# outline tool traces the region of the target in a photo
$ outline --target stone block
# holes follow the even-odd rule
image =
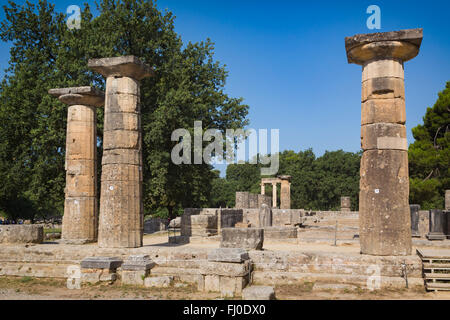
[[[124,285],[135,285],[140,286],[144,285],[144,279],[150,274],[150,270],[122,270],[121,275],[121,283]]]
[[[104,164],[102,167],[102,181],[142,181],[142,168],[140,165],[126,164]]]
[[[213,262],[221,262],[238,263],[242,263],[247,260],[249,259],[248,253],[246,250],[239,248],[218,248],[212,250],[208,252],[208,261]]]
[[[397,61],[392,59],[381,59],[366,63],[363,68],[362,77],[362,82],[370,79],[379,78],[395,78],[404,79],[404,72],[403,63]]]
[[[445,240],[446,238],[445,231],[446,233],[446,216],[443,210],[434,209],[429,211],[429,232],[427,235],[428,240]]]
[[[250,271],[250,260],[246,260],[241,263],[218,262],[214,261],[208,261],[202,265],[200,269],[200,273],[205,275],[212,274],[222,276],[236,277],[240,277],[248,275]]]
[[[258,208],[258,194],[249,193],[249,208]]]
[[[272,198],[269,196],[261,194],[258,194],[258,208],[261,208],[262,205],[265,204],[270,207],[272,206]]]
[[[105,150],[116,149],[138,149],[140,146],[140,132],[136,130],[137,131],[127,130],[114,130],[110,131],[104,131],[104,136],[103,147]]]
[[[105,122],[104,129],[105,131],[116,130],[140,130],[140,117],[138,113],[122,112],[109,112],[105,114]]]
[[[346,212],[351,211],[351,198],[349,197],[341,197],[341,211],[345,211]]]
[[[364,151],[369,150],[402,150],[407,151],[408,146],[406,136],[406,127],[400,124],[382,123],[376,123],[374,124],[363,125],[361,128],[361,147]]]
[[[411,229],[412,237],[420,237],[419,226],[419,217],[420,205],[415,204],[411,204],[410,206],[411,222]]]
[[[252,286],[245,288],[242,292],[242,296],[243,300],[275,300],[276,298],[274,288],[270,286]]]
[[[404,80],[399,78],[375,78],[362,82],[362,93],[361,97],[362,103],[370,99],[378,100],[387,99],[394,99],[398,98],[404,100],[405,96]]]
[[[38,244],[44,242],[44,231],[42,225],[0,225],[0,243],[36,243]]]
[[[190,229],[191,227],[190,236],[201,236],[205,237],[217,234],[217,216],[211,215],[191,215],[190,218]]]
[[[405,124],[406,120],[406,112],[405,103],[404,99],[398,98],[394,99],[374,99],[368,100],[362,103],[361,108],[361,125],[371,124],[378,123],[384,123]]]
[[[132,271],[145,270],[149,270],[153,268],[156,264],[152,261],[148,255],[130,255],[124,262],[121,266],[122,270]]]
[[[248,277],[238,277],[220,276],[219,281],[219,282],[221,297],[234,297],[234,296],[242,294],[242,290],[244,289],[248,282]]]
[[[157,276],[153,277],[149,277],[145,278],[144,282],[144,286],[147,287],[165,288],[170,287],[173,282],[173,276]]]
[[[249,192],[236,192],[235,207],[236,208],[240,209],[244,209],[249,208]]]
[[[139,80],[154,75],[154,73],[151,67],[143,63],[138,57],[132,56],[122,56],[120,57],[112,57],[96,59],[89,59],[88,63],[88,67],[93,70],[101,74],[105,77],[128,77]]]
[[[81,273],[81,282],[84,283],[88,283],[95,284],[101,282],[113,282],[117,279],[117,275],[115,271],[116,270],[97,268],[99,269],[90,269],[82,268]]]
[[[103,150],[102,165],[111,164],[124,164],[137,165],[142,164],[140,157],[140,151],[135,149],[115,149],[111,150]]]
[[[123,262],[120,258],[116,257],[87,257],[81,261],[81,268],[84,269],[100,269],[115,270],[121,266]]]
[[[241,248],[249,250],[261,250],[263,246],[264,238],[264,232],[262,228],[222,228],[220,248]]]
[[[270,207],[265,204],[261,204],[263,205],[259,208],[259,226],[260,228],[267,227],[272,225],[272,211]]]
[[[297,228],[295,227],[283,227],[273,226],[271,227],[264,227],[264,238],[267,239],[293,239],[297,238]]]

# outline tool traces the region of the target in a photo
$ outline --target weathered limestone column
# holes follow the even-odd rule
[[[422,29],[413,29],[390,32],[357,35],[345,39],[348,62],[362,65],[362,82],[361,143],[363,155],[361,160],[359,210],[361,253],[375,255],[410,255],[412,247],[410,210],[408,201],[409,193],[408,158],[405,122],[406,118],[404,88],[404,62],[413,58],[418,54],[422,38]]]
[[[62,223],[62,240],[67,243],[85,243],[97,241],[98,214],[97,187],[97,155],[96,108],[104,105],[104,93],[90,86],[80,87],[53,89],[49,90],[49,94],[58,97],[60,101],[69,105],[68,109],[67,124],[65,165],[66,171],[66,181],[64,213]]]
[[[350,212],[351,210],[351,198],[349,197],[341,197],[341,209],[340,211],[346,212]]]
[[[281,180],[280,202],[280,209],[289,209],[291,208],[290,199],[290,188],[291,182],[290,184],[291,176],[278,176]]]
[[[140,80],[153,75],[152,69],[133,56],[118,57],[89,60],[88,67],[106,77],[106,95],[102,167],[99,222],[99,236],[98,243],[100,247],[140,247],[143,243],[143,214],[142,191],[142,140],[140,118]]]
[[[277,207],[277,183],[275,182],[273,183],[272,184],[272,207],[275,208]]]
[[[450,190],[446,190],[445,193],[445,210],[450,210]]]
[[[261,183],[261,195],[265,195],[265,183]]]

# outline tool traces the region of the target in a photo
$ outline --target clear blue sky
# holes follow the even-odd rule
[[[322,1],[202,0],[160,0],[157,5],[161,9],[167,8],[176,15],[175,25],[184,42],[205,40],[209,36],[216,44],[216,59],[227,65],[229,72],[226,90],[231,96],[244,98],[246,104],[250,105],[250,128],[280,128],[280,149],[302,150],[311,147],[318,156],[325,151],[341,149],[354,152],[360,150],[360,120],[361,66],[347,64],[344,42],[346,36],[377,31],[367,29],[366,21],[369,16],[365,11],[370,4],[377,4],[381,9],[381,32],[418,27],[424,28],[424,38],[419,56],[405,64],[407,124],[408,141],[412,142],[411,128],[420,123],[427,107],[433,105],[437,98],[437,94],[450,79],[450,1],[415,1],[411,0],[383,1]],[[0,69],[7,68],[9,45],[0,43]],[[74,4],[82,6],[84,2],[91,4],[95,1],[56,1],[58,11],[66,12],[67,6]],[[1,6],[7,2],[0,0]],[[5,18],[2,11],[0,17]]]

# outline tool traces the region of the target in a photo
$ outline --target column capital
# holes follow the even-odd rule
[[[69,105],[85,105],[97,107],[100,107],[104,105],[105,96],[103,91],[97,89],[91,86],[84,86],[80,87],[57,88],[48,90],[49,94],[57,98],[62,102]]]
[[[385,59],[396,59],[403,62],[414,58],[419,52],[423,36],[423,28],[418,28],[416,29],[410,29],[380,33],[360,34],[350,37],[345,37],[345,46],[347,54],[348,63],[353,63],[361,65],[374,60]]]
[[[137,57],[132,55],[130,56],[110,57],[97,59],[89,59],[88,63],[88,67],[93,70],[101,74],[105,77],[117,76],[118,77],[129,77],[138,80],[140,80],[147,77],[154,76],[154,72],[152,68],[144,63]]]

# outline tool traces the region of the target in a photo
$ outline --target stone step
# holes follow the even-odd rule
[[[423,265],[423,269],[433,269],[438,270],[436,269],[445,270],[450,270],[450,263],[448,264],[430,263],[424,263]]]
[[[427,283],[426,285],[426,289],[429,291],[433,290],[436,291],[450,291],[450,283]]]
[[[431,279],[440,280],[450,280],[450,273],[426,273],[425,275],[425,279],[427,280]]]

